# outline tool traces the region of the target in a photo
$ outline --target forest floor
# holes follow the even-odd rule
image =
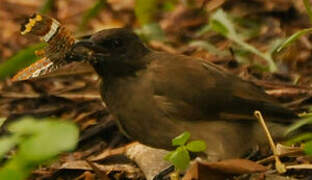
[[[109,0],[93,17],[88,19],[85,23],[80,23],[84,16],[98,1],[72,0],[63,1],[57,0],[49,8],[48,15],[57,19],[78,36],[111,27],[130,27],[137,30],[144,35],[147,44],[151,49],[201,58],[212,62],[221,66],[245,80],[251,81],[264,88],[267,93],[275,97],[289,108],[299,113],[307,112],[311,109],[312,97],[312,42],[309,34],[303,36],[279,53],[271,54],[279,71],[272,72],[268,71],[262,58],[248,51],[231,40],[209,29],[209,18],[214,10],[221,8],[229,14],[242,40],[255,47],[262,52],[271,52],[275,43],[280,42],[294,33],[305,28],[312,26],[302,0],[214,0],[208,1],[198,0],[190,4],[172,0],[171,4],[165,1],[159,1],[154,8],[152,23],[159,25],[156,27],[139,25],[144,22],[144,13],[135,13],[135,5],[134,0]],[[90,67],[73,65],[66,68],[71,69],[67,71],[41,79],[12,83],[9,77],[0,82],[0,118],[6,118],[8,122],[23,116],[45,117],[50,116],[66,119],[70,119],[80,126],[80,140],[78,148],[73,152],[64,154],[55,162],[48,166],[41,167],[33,172],[31,179],[84,179],[88,180],[97,179],[145,179],[142,171],[131,161],[124,158],[110,158],[110,155],[123,154],[125,150],[119,149],[131,142],[120,134],[105,106],[103,106],[98,90],[98,77]],[[44,6],[45,1],[27,0],[1,0],[0,11],[0,62],[4,62],[21,50],[32,44],[39,42],[37,37],[20,35],[20,25],[24,19]],[[208,165],[211,169],[217,169],[219,179],[230,176],[226,168],[232,169],[239,168],[238,172],[233,173],[237,179],[285,179],[290,176],[294,179],[308,178],[312,173],[311,166],[291,169],[285,175],[278,175],[272,165],[273,161],[268,161],[265,165],[270,171],[259,172],[236,166],[242,161],[232,162],[228,166]],[[311,162],[309,157],[302,155],[287,157],[283,160],[295,164],[307,164]]]

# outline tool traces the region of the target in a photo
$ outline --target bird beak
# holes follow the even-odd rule
[[[109,54],[106,49],[98,45],[91,40],[89,39],[82,39],[84,40],[79,40],[73,44],[69,57],[69,59],[76,61],[84,61],[93,62],[98,61],[99,58],[102,58],[109,55]]]

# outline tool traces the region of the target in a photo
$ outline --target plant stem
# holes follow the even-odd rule
[[[275,166],[278,173],[282,174],[286,172],[286,168],[284,164],[280,161],[276,147],[271,135],[268,129],[260,111],[255,111],[254,114],[255,116],[259,121],[261,125],[264,130],[270,145],[272,151],[275,159]]]

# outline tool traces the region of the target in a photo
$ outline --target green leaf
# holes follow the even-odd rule
[[[303,0],[305,8],[307,12],[310,19],[311,24],[312,22],[312,14],[310,0]]]
[[[222,9],[218,9],[211,17],[211,22],[210,20],[211,27],[213,30],[223,35],[224,36],[237,36],[237,34],[234,27],[233,23],[229,20],[228,16]]]
[[[224,36],[233,41],[245,49],[254,54],[255,54],[260,57],[267,61],[269,68],[271,72],[275,72],[277,69],[276,65],[272,58],[272,55],[269,53],[263,53],[259,51],[259,50],[245,42],[244,41],[241,37],[235,30],[234,25],[230,20],[227,14],[221,9],[219,9],[211,16],[210,23],[212,29],[217,32]]]
[[[65,121],[58,121],[54,119],[45,119],[41,121],[36,120],[30,117],[26,117],[21,120],[9,125],[8,128],[10,132],[14,133],[19,136],[28,135],[29,137],[24,139],[22,144],[20,146],[20,152],[29,161],[42,161],[46,160],[55,156],[61,152],[66,151],[73,149],[78,141],[79,131],[77,127],[71,122]]]
[[[73,123],[65,121],[46,120],[42,122],[38,122],[41,124],[36,128],[41,127],[41,132],[32,136],[28,139],[23,142],[20,146],[20,152],[28,161],[39,162],[47,160],[53,157],[62,152],[67,151],[74,149],[78,141],[79,134],[79,130]]]
[[[189,152],[184,148],[186,147],[179,147],[172,153],[169,159],[169,163],[170,162],[178,169],[182,171],[186,170],[188,168],[190,161],[190,157]]]
[[[278,47],[276,51],[279,52],[283,49],[290,45],[291,44],[299,38],[305,34],[311,32],[312,30],[312,28],[307,28],[309,29],[304,29],[297,32],[292,35],[288,38]]]
[[[310,141],[306,143],[305,142],[304,149],[305,154],[310,155],[312,155],[312,141]]]
[[[34,51],[42,48],[46,45],[44,43],[40,43],[28,47],[28,48],[21,50],[15,55],[10,58],[0,65],[0,80],[2,80],[6,78],[11,75],[15,74],[18,70],[23,69],[23,68],[28,66],[33,63],[37,60],[40,59],[35,55]]]
[[[8,179],[21,180],[25,180],[30,173],[32,169],[36,167],[34,164],[30,164],[30,163],[23,160],[25,159],[18,154],[17,154],[13,156],[13,158],[6,163],[5,164],[0,170],[0,179],[6,180]]]
[[[30,117],[24,117],[24,118],[8,125],[8,129],[11,133],[20,134],[33,134],[34,132],[41,131],[41,126],[34,118]]]
[[[301,127],[305,125],[310,124],[312,123],[312,116],[309,116],[307,117],[297,121],[288,128],[285,133],[287,135],[292,132],[293,132]]]
[[[301,118],[312,117],[312,106],[309,106],[308,108],[308,112],[300,113],[298,116]]]
[[[171,157],[174,152],[175,151],[171,151],[164,156],[164,160],[169,161]]]
[[[301,134],[292,138],[288,140],[287,139],[286,145],[290,145],[289,146],[294,144],[297,143],[303,142],[305,141],[312,140],[312,133],[303,133],[305,134]]]
[[[17,170],[13,168],[4,168],[0,170],[0,180],[22,180],[26,179],[28,173],[25,173]]]
[[[186,146],[186,149],[192,152],[201,152],[205,151],[207,147],[205,142],[201,140],[197,140],[189,142]]]
[[[0,170],[0,179],[11,179],[22,180],[27,178],[32,170],[41,163],[54,158],[60,153],[71,150],[75,147],[78,141],[79,130],[74,123],[67,121],[59,121],[59,120],[50,118],[41,120],[37,120],[30,117],[26,117],[7,126],[13,135],[10,137],[3,137],[0,141],[0,155],[3,155],[14,146],[17,145],[18,149],[17,153],[13,157],[12,159],[5,163],[3,167]]]
[[[86,27],[89,21],[93,18],[98,15],[102,8],[104,8],[106,4],[106,0],[97,0],[93,6],[85,13],[83,15],[81,22],[79,26],[79,31],[84,31],[84,30]]]
[[[184,132],[178,136],[173,139],[172,140],[172,145],[175,146],[182,146],[187,142],[190,137],[190,133],[186,131]]]
[[[157,9],[158,1],[156,0],[136,0],[135,3],[135,14],[141,26],[142,25],[148,24],[154,22],[154,17],[156,13]]]
[[[7,137],[4,137],[0,138],[0,159],[2,159],[7,152],[8,152],[19,142],[20,138],[16,136],[11,136]]]
[[[8,118],[4,117],[0,117],[0,128],[6,120]]]
[[[229,32],[229,31],[226,26],[225,26],[221,23],[218,21],[214,20],[213,19],[210,23],[211,28],[216,32],[217,32],[224,36],[228,36]]]

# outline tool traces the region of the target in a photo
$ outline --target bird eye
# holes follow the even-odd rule
[[[110,48],[117,48],[121,46],[122,46],[122,41],[118,39],[109,39],[111,40],[106,40],[100,43],[103,47]]]
[[[122,46],[122,41],[118,39],[115,40],[114,39],[112,43],[113,47],[117,47]]]

